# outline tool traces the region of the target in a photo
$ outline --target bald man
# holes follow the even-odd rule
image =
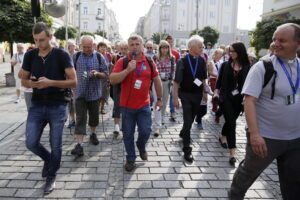
[[[264,169],[276,159],[277,163],[279,179],[282,196],[284,200],[294,200],[299,199],[300,193],[300,126],[299,120],[300,102],[300,91],[299,87],[300,71],[300,59],[296,57],[297,50],[300,46],[300,25],[289,23],[278,26],[274,33],[272,46],[274,50],[274,55],[269,58],[276,72],[266,86],[262,88],[264,82],[265,68],[262,60],[252,67],[245,82],[242,92],[245,96],[244,106],[246,119],[248,127],[246,153],[245,158],[239,166],[235,173],[229,194],[230,199],[238,200],[243,199],[248,189]],[[271,96],[274,82],[275,93],[272,99]]]
[[[75,68],[76,66],[76,72],[78,79],[78,84],[75,90],[75,107],[76,113],[75,136],[77,143],[74,148],[71,152],[72,155],[79,157],[84,155],[83,146],[83,141],[86,134],[87,114],[88,112],[89,118],[88,124],[91,130],[90,137],[90,141],[94,146],[99,144],[96,134],[96,128],[99,123],[99,104],[102,90],[101,89],[101,84],[100,79],[106,79],[108,72],[108,67],[104,59],[104,57],[95,51],[95,46],[93,37],[88,35],[81,36],[81,43],[82,51],[77,52],[73,57]]]

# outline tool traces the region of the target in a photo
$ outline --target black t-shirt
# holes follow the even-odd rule
[[[74,67],[73,62],[69,54],[63,50],[57,48],[53,48],[45,57],[38,56],[39,50],[38,48],[27,52],[24,56],[23,64],[22,65],[22,69],[31,73],[31,75],[36,77],[37,79],[43,76],[51,80],[66,80],[65,69],[69,67]],[[51,87],[41,89],[33,88],[33,94],[44,94],[57,93],[64,92],[64,88]]]
[[[189,54],[186,55],[186,56],[178,61],[176,68],[175,78],[174,81],[180,84],[180,90],[183,92],[195,93],[202,94],[203,90],[203,85],[202,83],[200,87],[194,83],[195,78],[196,78],[202,81],[206,79],[207,79],[207,74],[206,63],[204,59],[200,56],[194,57]],[[196,63],[196,59],[198,59],[198,65],[195,77],[193,77],[192,71],[188,60],[188,56],[190,57],[191,65],[192,63],[192,67],[194,70]]]

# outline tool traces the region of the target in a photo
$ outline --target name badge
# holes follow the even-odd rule
[[[195,84],[199,87],[200,87],[202,83],[197,77],[194,81]]]
[[[134,85],[135,90],[136,89],[140,89],[142,84],[142,81],[140,80],[136,80],[135,84]]]
[[[239,94],[239,93],[238,89],[236,89],[232,91],[232,95],[235,96],[238,94]]]
[[[160,75],[161,79],[165,79],[165,72],[161,72]]]
[[[288,95],[286,98],[286,105],[291,105],[296,103],[296,95],[292,94],[293,95]]]

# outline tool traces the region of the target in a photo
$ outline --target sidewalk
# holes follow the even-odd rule
[[[101,143],[97,146],[86,143],[84,147],[85,156],[75,161],[70,152],[74,145],[74,137],[66,127],[64,131],[64,141],[61,168],[57,177],[56,189],[50,195],[43,197],[43,189],[45,180],[41,177],[43,162],[36,156],[26,149],[24,142],[24,122],[26,118],[26,110],[24,100],[19,104],[13,104],[14,88],[6,88],[0,87],[0,128],[0,157],[0,199],[39,199],[43,198],[50,199],[135,199],[174,199],[178,200],[185,199],[227,199],[227,191],[230,186],[233,174],[236,168],[231,167],[228,162],[228,153],[218,144],[218,134],[220,133],[223,121],[218,125],[213,122],[213,116],[209,113],[205,116],[204,123],[205,129],[200,131],[193,127],[192,131],[193,153],[195,160],[193,164],[184,163],[181,148],[181,141],[178,136],[181,128],[182,115],[179,111],[177,116],[178,122],[173,123],[166,120],[162,133],[157,139],[151,135],[147,149],[149,160],[144,162],[137,158],[137,169],[131,173],[126,172],[123,168],[125,156],[124,148],[121,135],[118,139],[113,139],[113,122],[111,118],[111,101],[109,106],[110,112],[103,116],[103,124],[101,118],[97,132]],[[250,189],[247,194],[246,199],[281,199],[280,194],[276,165],[272,164],[264,172]],[[239,163],[243,159],[246,139],[244,129],[245,124],[244,117],[240,117],[237,128],[238,159]],[[49,149],[48,140],[49,128],[47,126],[42,137],[42,141]]]

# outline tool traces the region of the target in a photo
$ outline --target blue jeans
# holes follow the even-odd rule
[[[26,128],[26,147],[35,154],[37,155],[48,164],[48,177],[55,177],[57,172],[60,167],[61,158],[62,152],[62,136],[63,132],[64,124],[67,118],[66,111],[66,105],[44,105],[32,103],[28,114]],[[40,142],[40,139],[44,128],[48,123],[50,127],[49,138],[51,150],[51,154]]]
[[[175,108],[173,102],[173,91],[171,90],[170,94],[169,103],[170,113],[175,113]]]
[[[123,107],[121,108],[122,116],[122,122],[123,138],[127,155],[126,158],[127,161],[135,161],[136,157],[134,141],[134,136],[136,124],[138,127],[138,136],[136,144],[139,151],[144,151],[146,147],[146,144],[150,136],[151,132],[151,115],[150,106],[148,105],[139,109],[131,109]]]

